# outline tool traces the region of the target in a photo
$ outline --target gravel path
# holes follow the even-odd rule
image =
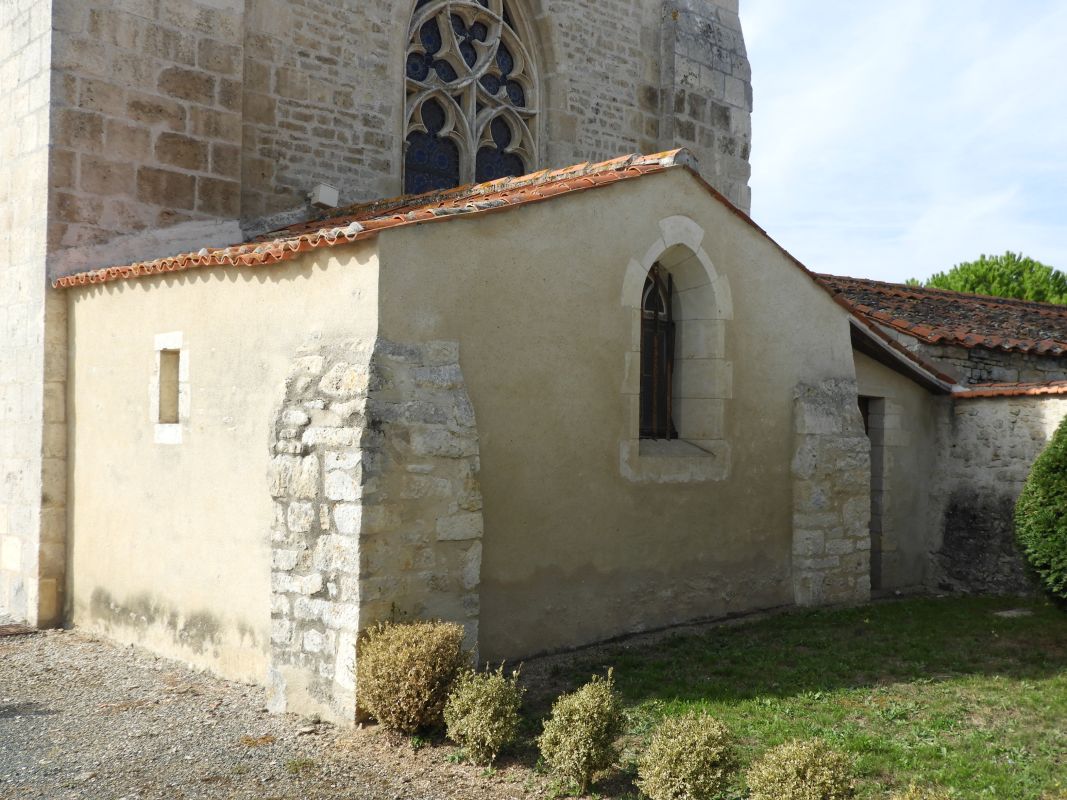
[[[222,681],[132,648],[123,648],[75,632],[55,631],[0,638],[0,798],[100,798],[133,800],[143,798],[358,798],[365,800],[457,800],[468,798],[520,798],[540,795],[544,787],[531,784],[528,771],[501,770],[489,777],[473,766],[449,763],[447,747],[429,747],[419,751],[389,743],[379,730],[341,730],[309,720],[268,715],[262,688]]]

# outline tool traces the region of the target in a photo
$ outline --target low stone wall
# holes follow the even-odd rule
[[[477,646],[482,525],[476,423],[458,362],[458,345],[447,341],[405,346],[380,340],[317,346],[294,360],[274,427],[270,484],[276,510],[272,534],[272,631],[270,685],[272,711],[313,712],[349,724],[355,717],[355,645],[361,631],[381,620],[438,618],[464,623],[470,647]]]
[[[1067,412],[1067,399],[1039,397],[959,399],[939,430],[940,470],[941,479],[937,488],[939,515],[937,531],[941,539],[932,546],[932,586],[942,590],[983,593],[1015,593],[1033,591],[1034,584],[1014,543],[1014,505],[1033,463]]]
[[[857,388],[854,381],[835,379],[796,387],[794,398],[793,517],[793,543],[792,566],[795,603],[807,606],[868,601],[870,595],[870,444],[865,434],[857,400]]]

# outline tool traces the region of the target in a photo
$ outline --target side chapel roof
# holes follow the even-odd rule
[[[267,266],[298,257],[302,253],[372,238],[382,230],[490,213],[563,195],[602,187],[675,168],[685,169],[716,200],[777,247],[784,256],[850,313],[853,344],[935,392],[978,397],[1067,393],[1067,384],[977,386],[972,389],[958,386],[953,379],[885,333],[878,324],[892,326],[928,342],[949,341],[967,346],[988,346],[1058,354],[1067,351],[1067,308],[907,287],[813,273],[701,177],[691,154],[683,148],[650,155],[633,155],[441,191],[358,204],[330,210],[314,218],[267,233],[245,243],[76,273],[55,280],[53,286],[60,289],[133,279],[206,267],[250,267]],[[917,311],[908,305],[916,299],[927,301]],[[975,323],[972,330],[965,329],[967,319]]]
[[[929,344],[988,349],[1053,356],[1067,355],[1067,306],[963,293],[923,287],[914,287],[864,279],[819,274],[819,279],[841,298],[855,314]]]
[[[687,168],[699,178],[693,157],[684,148],[646,156],[632,155],[592,164],[587,163],[556,170],[543,170],[532,174],[446,190],[365,203],[330,210],[318,217],[267,233],[246,243],[220,248],[208,248],[153,260],[80,272],[59,278],[53,284],[57,289],[151,276],[203,267],[251,267],[271,265],[319,248],[342,245],[373,237],[381,230],[493,212],[566,194],[612,185],[618,182],[679,167]],[[740,216],[748,218],[708,185],[709,190]]]

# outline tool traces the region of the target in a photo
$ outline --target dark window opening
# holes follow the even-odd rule
[[[423,104],[421,117],[427,132],[413,131],[407,138],[407,151],[405,157],[405,194],[416,194],[455,187],[460,184],[460,158],[458,146],[449,138],[440,135],[447,121],[446,112],[438,101],[431,99]]]
[[[647,439],[674,439],[678,437],[672,415],[675,330],[672,313],[673,283],[671,276],[657,264],[653,266],[645,283],[642,299],[641,341],[640,410],[640,437]]]

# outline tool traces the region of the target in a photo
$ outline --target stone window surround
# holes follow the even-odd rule
[[[724,431],[726,401],[732,397],[732,365],[725,357],[726,322],[733,318],[732,299],[728,278],[718,273],[702,245],[706,231],[686,216],[673,216],[659,220],[660,237],[629,262],[623,282],[621,304],[631,317],[631,339],[625,358],[621,397],[626,421],[625,437],[619,442],[621,475],[634,482],[685,483],[724,480],[729,476],[731,463],[730,450]],[[657,261],[673,276],[675,289],[673,309],[677,332],[673,394],[674,416],[679,438],[672,440],[642,440],[639,435],[641,315],[642,293],[649,270]]]
[[[190,408],[189,370],[189,358],[182,331],[157,334],[154,340],[154,355],[149,387],[149,420],[154,426],[153,439],[156,444],[167,445],[182,444],[184,427],[188,423]],[[163,351],[179,351],[178,423],[159,423],[161,364]]]

